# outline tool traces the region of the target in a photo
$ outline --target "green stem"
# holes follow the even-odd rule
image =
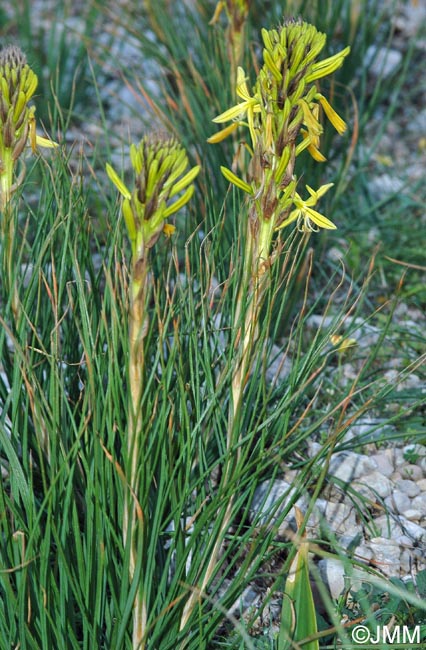
[[[131,284],[131,295],[129,333],[129,382],[130,394],[128,420],[127,465],[128,487],[125,494],[123,525],[123,537],[125,547],[130,537],[130,550],[129,573],[130,581],[133,581],[138,560],[143,552],[142,546],[144,537],[143,530],[144,522],[138,500],[139,488],[141,484],[139,472],[142,467],[140,460],[140,451],[143,440],[143,421],[141,403],[144,386],[144,340],[146,336],[148,327],[148,316],[146,312],[147,275],[148,270],[146,251],[133,263],[133,270]],[[145,646],[145,638],[147,618],[146,598],[144,592],[142,578],[140,587],[136,593],[133,612],[133,650],[142,650]]]

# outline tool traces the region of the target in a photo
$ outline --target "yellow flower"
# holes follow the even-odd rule
[[[232,107],[212,120],[216,123],[223,123],[231,120],[235,120],[242,125],[244,116],[247,116],[247,122],[253,144],[257,141],[254,128],[254,114],[261,110],[259,99],[255,96],[251,96],[248,88],[244,71],[241,67],[238,67],[237,72],[236,94],[244,101]],[[220,132],[209,138],[208,142],[218,142],[229,134],[233,129],[227,127]],[[224,137],[218,137],[221,133]]]
[[[335,348],[337,348],[337,353],[342,354],[346,352],[351,348],[357,345],[356,339],[347,337],[343,337],[342,335],[330,335],[330,341]]]
[[[165,223],[163,227],[163,232],[166,237],[170,238],[174,233],[176,229],[177,228],[173,225],[168,223]]]
[[[336,112],[325,97],[321,93],[317,93],[314,98],[318,99],[323,109],[329,120],[339,134],[342,135],[346,130],[346,124],[342,118]]]
[[[306,185],[306,187],[311,197],[304,201],[296,191],[293,201],[295,208],[290,214],[277,228],[280,229],[297,220],[297,228],[303,232],[310,232],[318,230],[319,228],[330,229],[336,229],[335,224],[322,214],[313,209],[319,199],[333,186],[333,182],[321,186],[317,191]]]

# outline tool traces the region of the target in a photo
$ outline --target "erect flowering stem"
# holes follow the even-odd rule
[[[249,201],[248,214],[241,215],[241,232],[245,241],[243,265],[239,285],[234,321],[236,329],[231,397],[229,412],[227,438],[228,457],[224,462],[222,481],[231,481],[238,462],[242,410],[244,406],[244,390],[254,362],[256,345],[259,336],[261,312],[270,279],[270,271],[277,258],[280,247],[275,238],[277,232],[295,221],[300,232],[307,233],[320,228],[333,229],[336,225],[313,208],[332,184],[323,185],[316,191],[307,186],[310,197],[304,200],[296,190],[298,181],[295,171],[296,159],[305,148],[318,163],[326,160],[319,150],[320,139],[323,129],[319,119],[320,106],[339,134],[344,132],[345,124],[318,89],[315,81],[339,69],[349,51],[349,47],[322,61],[315,61],[325,44],[326,37],[309,24],[299,21],[289,20],[277,30],[262,30],[263,44],[263,63],[251,92],[243,69],[239,66],[236,77],[236,93],[240,101],[213,120],[217,123],[233,122],[208,140],[211,144],[219,142],[241,126],[247,128],[251,142],[249,147],[250,161],[243,179],[225,166],[221,170],[226,179],[245,192]],[[202,586],[204,590],[215,566],[220,548],[217,542],[211,557]],[[222,521],[222,529],[217,539],[222,540],[231,521],[233,502],[231,498]]]
[[[149,290],[149,254],[162,232],[170,237],[175,227],[167,223],[167,218],[182,208],[190,199],[194,191],[193,181],[199,172],[198,165],[187,171],[188,159],[185,151],[174,138],[162,135],[144,137],[138,145],[131,145],[130,157],[134,175],[134,187],[130,191],[111,166],[107,165],[107,174],[123,196],[123,213],[132,249],[129,319],[129,355],[128,370],[129,392],[126,461],[127,488],[124,495],[123,524],[123,541],[125,547],[129,546],[129,573],[130,583],[135,579],[137,565],[145,555],[145,539],[149,531],[148,498],[140,491],[146,489],[143,457],[149,434],[143,410],[145,382],[145,341],[149,325],[149,318],[147,306]],[[134,650],[143,650],[147,642],[148,605],[144,586],[143,563],[142,573],[134,601],[132,642]]]

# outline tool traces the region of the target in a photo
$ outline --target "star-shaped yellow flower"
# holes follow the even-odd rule
[[[321,197],[333,186],[333,182],[321,186],[317,191],[313,190],[310,186],[305,185],[311,197],[304,201],[296,191],[293,201],[296,208],[290,214],[278,227],[279,230],[297,220],[297,228],[303,232],[310,232],[318,230],[319,228],[330,229],[336,229],[336,225],[326,217],[313,208]]]

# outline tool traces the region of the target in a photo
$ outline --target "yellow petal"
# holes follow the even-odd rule
[[[308,104],[303,98],[298,102],[302,109],[303,115],[303,121],[308,129],[309,134],[316,136],[322,135],[323,130],[321,125]]]
[[[162,218],[165,219],[172,214],[178,211],[189,201],[192,196],[194,192],[194,186],[190,185],[184,193],[171,205],[166,208],[162,214]]]
[[[310,205],[315,205],[315,204],[330,188],[334,186],[334,183],[323,184],[318,190],[314,190],[308,185],[306,185],[306,188],[311,196],[311,197],[315,198],[315,202]]]
[[[167,237],[171,237],[171,236],[175,231],[176,229],[174,225],[167,223],[163,225],[163,232]]]
[[[238,128],[238,124],[236,121],[223,129],[222,129],[215,134],[211,136],[207,139],[207,143],[211,144],[215,144],[220,142],[226,138]]]
[[[241,179],[235,175],[232,171],[222,165],[220,168],[223,175],[227,180],[233,184],[247,193],[251,195],[253,194],[253,190],[251,186]]]
[[[295,221],[299,218],[301,214],[301,210],[299,209],[294,209],[290,214],[283,222],[279,224],[276,228],[277,231],[287,226],[291,223]]]
[[[131,193],[120,178],[113,168],[107,163],[106,166],[106,170],[107,174],[110,179],[114,184],[122,195],[127,199],[130,200],[131,196]]]
[[[236,91],[238,96],[246,101],[250,101],[252,98],[250,94],[247,86],[245,74],[243,68],[239,67],[237,69],[237,76]]]
[[[343,119],[339,116],[325,97],[321,94],[317,94],[316,98],[320,101],[321,105],[329,120],[340,135],[344,133],[346,129],[346,124]]]
[[[314,223],[319,227],[326,229],[337,229],[336,225],[323,215],[309,207],[305,207],[304,211],[310,220]]]
[[[237,118],[246,113],[249,103],[248,101],[244,101],[244,102],[237,104],[213,119],[212,121],[216,123],[221,123],[229,121]]]
[[[320,162],[324,162],[328,159],[320,152],[321,151],[312,144],[310,144],[307,149],[310,154],[315,161]]]
[[[54,141],[37,135],[36,138],[36,145],[41,147],[48,148],[54,148],[60,146]]]
[[[136,225],[134,216],[129,199],[125,199],[123,203],[122,210],[128,232],[128,235],[133,248],[135,246],[136,236],[137,236]]]
[[[306,82],[309,83],[318,79],[326,76],[332,73],[339,68],[343,64],[344,58],[348,55],[350,51],[350,46],[332,56],[327,58],[312,65],[311,72],[306,78]]]
[[[195,179],[198,174],[200,170],[200,166],[198,165],[194,167],[174,185],[171,191],[169,196],[172,197],[178,193],[186,187]]]

